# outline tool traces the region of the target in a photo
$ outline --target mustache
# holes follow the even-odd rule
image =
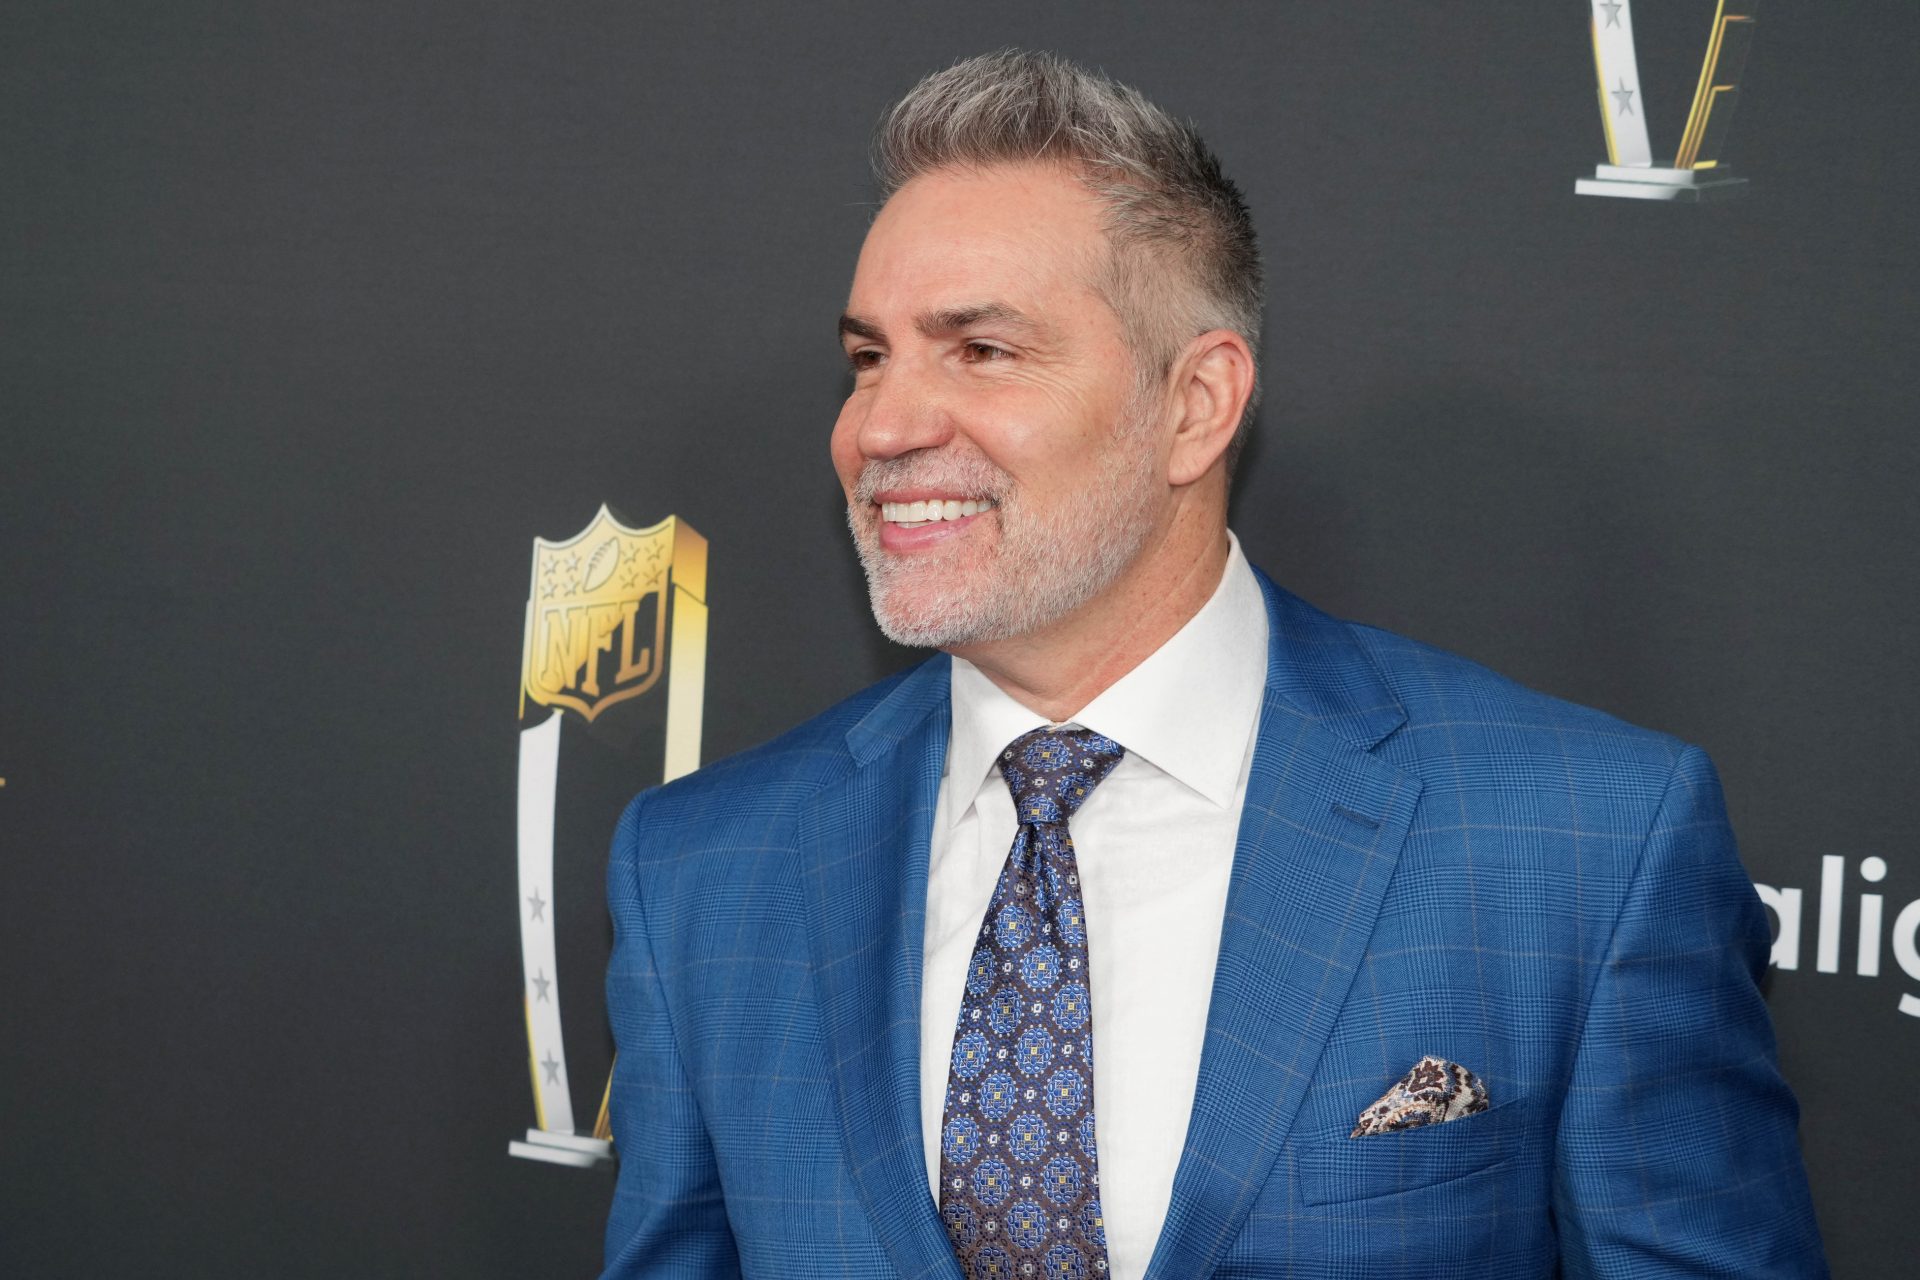
[[[1010,487],[1010,479],[1004,471],[981,458],[910,454],[895,458],[868,462],[856,478],[853,495],[856,504],[874,503],[876,494],[886,489],[924,487],[1001,501]]]

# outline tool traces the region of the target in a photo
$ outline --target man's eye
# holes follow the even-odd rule
[[[981,341],[974,341],[966,343],[964,349],[969,362],[987,362],[1010,358],[1012,353],[994,344]]]
[[[883,357],[881,352],[871,349],[860,349],[847,353],[847,359],[850,367],[855,373],[878,366]]]

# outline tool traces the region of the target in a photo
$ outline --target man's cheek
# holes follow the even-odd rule
[[[846,493],[851,502],[856,482],[865,462],[858,449],[856,424],[850,399],[836,420],[829,439],[829,453],[831,461]]]

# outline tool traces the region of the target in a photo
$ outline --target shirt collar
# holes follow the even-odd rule
[[[1110,737],[1134,756],[1159,769],[1223,809],[1231,806],[1262,701],[1268,663],[1268,624],[1264,596],[1236,538],[1229,532],[1229,556],[1220,582],[1206,604],[1173,637],[1085,707],[1071,722]],[[952,717],[947,766],[951,789],[950,820],[957,821],[969,809],[1003,748],[1020,735],[1048,724],[1044,717],[1017,702],[970,662],[954,657],[951,678]]]

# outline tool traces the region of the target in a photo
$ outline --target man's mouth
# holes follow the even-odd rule
[[[961,520],[991,509],[995,506],[993,500],[949,497],[923,500],[878,503],[883,521],[901,528],[916,528],[940,522]]]

